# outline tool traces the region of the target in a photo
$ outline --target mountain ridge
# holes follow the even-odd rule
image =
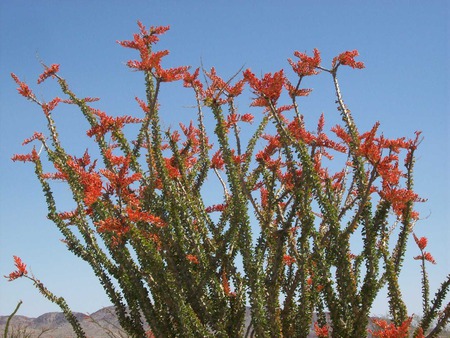
[[[48,312],[36,317],[29,317],[21,315],[16,315],[11,319],[9,327],[9,334],[16,333],[27,334],[31,337],[50,338],[60,338],[76,337],[71,326],[62,312]],[[79,321],[87,336],[97,338],[126,337],[125,333],[120,327],[112,305],[101,309],[91,314],[86,314],[78,312],[72,312]],[[5,327],[9,316],[0,316],[0,332],[4,332]]]
[[[44,338],[76,338],[75,333],[62,312],[49,312],[36,317],[29,317],[21,315],[16,315],[10,320],[9,331],[10,335],[21,333],[20,337],[27,337],[31,338],[35,337]],[[78,312],[72,312],[80,323],[85,332],[87,337],[104,338],[123,338],[129,336],[121,329],[114,311],[114,306],[109,306],[98,310],[91,314],[86,314]],[[3,334],[7,320],[9,316],[0,316],[0,334]],[[247,308],[245,319],[245,331],[250,323],[250,309]],[[311,325],[309,338],[317,337],[314,333],[313,325]],[[318,319],[314,313],[312,323]],[[372,320],[370,320],[369,327],[373,328]]]

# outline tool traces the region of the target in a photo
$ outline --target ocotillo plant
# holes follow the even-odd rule
[[[39,142],[41,150],[33,149],[30,154],[13,156],[14,161],[32,162],[46,198],[50,218],[60,230],[68,249],[90,265],[113,304],[121,326],[132,337],[144,337],[148,327],[154,337],[307,337],[312,326],[320,337],[366,337],[370,310],[379,290],[387,285],[392,324],[379,323],[382,330],[409,326],[406,308],[398,281],[407,244],[418,216],[413,204],[421,200],[413,190],[414,155],[420,142],[420,132],[412,138],[387,139],[379,130],[379,122],[369,131],[361,132],[342,97],[337,75],[344,66],[361,70],[365,64],[356,60],[358,51],[347,51],[334,58],[329,68],[323,65],[318,49],[311,56],[298,52],[288,61],[296,77],[290,81],[283,70],[257,77],[249,68],[230,80],[223,80],[214,69],[202,70],[204,81],[199,80],[200,68],[193,71],[184,66],[166,69],[160,64],[169,51],[155,51],[156,44],[169,27],[145,27],[139,22],[139,32],[129,41],[120,41],[119,45],[137,50],[141,59],[127,62],[128,67],[143,73],[146,97],[136,100],[142,111],[141,116],[110,116],[90,104],[98,99],[78,97],[59,74],[59,65],[46,66],[37,83],[53,77],[66,97],[45,102],[39,101],[28,86],[12,73],[20,94],[41,107],[48,124],[48,134],[36,133],[23,143]],[[297,100],[312,91],[302,87],[302,80],[320,73],[330,76],[334,85],[338,112],[342,122],[326,131],[324,114],[320,117],[315,131],[308,130]],[[87,134],[98,146],[99,158],[93,160],[89,151],[77,156],[68,153],[60,139],[53,115],[61,104],[76,105],[90,126]],[[175,130],[162,128],[160,95],[166,83],[177,81],[193,91],[197,106],[196,120]],[[75,205],[72,211],[59,211],[52,189],[53,180],[65,182],[70,189]],[[436,317],[448,287],[448,280],[439,292],[432,306],[427,305],[423,325],[425,331]],[[238,114],[236,100],[249,90],[252,96],[251,106],[260,115]],[[214,178],[224,195],[220,201],[209,201],[204,191]],[[28,274],[21,260],[16,258],[17,270],[8,276],[11,280]],[[123,127],[130,123],[138,125],[136,138],[129,138]],[[251,325],[245,329],[246,307],[251,311]],[[47,161],[53,165],[54,172],[43,172]],[[439,319],[440,326],[448,320],[448,305],[446,314]],[[214,120],[213,129],[204,120],[210,115]],[[424,287],[424,304],[428,304],[428,287]],[[83,336],[82,330],[74,323],[78,335]],[[354,240],[359,242],[358,251],[353,249]],[[422,253],[422,262],[432,257]]]

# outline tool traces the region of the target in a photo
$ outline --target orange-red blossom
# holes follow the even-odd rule
[[[436,264],[436,262],[432,255],[428,252],[423,250],[426,248],[427,244],[428,241],[426,237],[423,237],[419,238],[413,233],[414,240],[421,251],[422,255],[420,255],[413,258],[416,260],[425,260],[433,264]]]
[[[314,326],[315,334],[320,338],[325,338],[329,337],[329,330],[327,325],[320,327],[317,322],[313,324],[315,325]]]
[[[410,317],[397,327],[394,323],[389,323],[384,320],[374,320],[374,323],[381,329],[377,330],[368,330],[374,337],[385,338],[404,338],[409,337],[409,330],[412,319],[412,317]],[[423,337],[423,333],[422,335],[417,337]]]
[[[16,256],[13,256],[15,264],[17,270],[16,270],[12,272],[7,276],[3,276],[6,278],[8,278],[8,281],[12,281],[25,275],[27,275],[28,271],[26,269],[26,264],[24,264],[20,258]]]

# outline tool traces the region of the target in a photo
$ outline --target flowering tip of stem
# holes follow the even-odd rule
[[[16,256],[13,256],[14,262],[15,262],[16,270],[12,272],[7,276],[5,276],[3,277],[8,278],[8,281],[12,281],[21,277],[28,274],[28,272],[26,269],[26,264],[23,263],[20,257]]]
[[[39,84],[43,82],[49,77],[53,77],[59,71],[60,65],[58,64],[52,64],[50,67],[44,66],[45,67],[45,71],[40,75],[37,81],[38,85]]]

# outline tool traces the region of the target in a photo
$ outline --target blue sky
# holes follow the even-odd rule
[[[38,87],[34,83],[42,70],[39,61],[61,64],[61,74],[79,95],[101,97],[99,108],[111,114],[132,114],[137,111],[134,97],[143,93],[142,78],[124,65],[127,60],[137,58],[136,54],[116,44],[116,40],[128,40],[137,29],[136,21],[140,20],[146,25],[170,25],[171,29],[163,38],[158,48],[171,50],[166,66],[191,65],[197,68],[202,61],[206,68],[214,66],[224,78],[230,77],[243,66],[250,68],[257,74],[290,68],[286,60],[297,50],[311,54],[314,47],[321,51],[324,65],[329,64],[334,56],[346,50],[358,49],[366,68],[358,71],[346,69],[341,72],[341,84],[345,100],[363,131],[378,121],[387,137],[413,136],[415,130],[422,130],[424,139],[419,149],[416,167],[415,189],[429,201],[419,207],[423,217],[416,227],[417,235],[429,237],[429,248],[439,265],[429,267],[432,295],[449,271],[450,256],[448,246],[450,242],[449,119],[449,37],[450,7],[447,1],[180,1],[19,1],[0,2],[0,275],[7,275],[13,268],[12,255],[21,256],[34,274],[55,294],[64,296],[74,311],[91,313],[110,303],[88,267],[66,250],[55,227],[46,218],[45,201],[31,166],[10,161],[11,154],[28,152],[20,144],[35,131],[45,131],[45,121],[39,110],[16,93],[16,86],[8,74],[13,72],[32,85],[38,98],[50,99],[59,93],[51,82]],[[19,314],[33,316],[59,309],[42,297],[29,281],[21,279],[11,283],[0,277],[0,314],[9,314],[20,299],[24,301]],[[322,111],[331,122],[337,115],[329,76],[323,74],[305,83],[315,91],[301,103],[307,121],[314,124]],[[419,262],[411,258],[419,253],[411,241],[400,280],[409,312],[421,313]],[[162,102],[166,108],[172,122],[187,116],[192,99],[189,92],[178,87],[169,86]],[[65,142],[75,149],[84,149],[80,136],[87,128],[74,110],[58,119]],[[375,314],[386,314],[387,305],[381,294],[372,309]]]

